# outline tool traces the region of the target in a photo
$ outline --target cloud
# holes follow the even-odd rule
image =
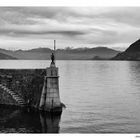
[[[100,45],[110,45],[123,44],[131,43],[131,41],[135,41],[139,37],[140,33],[140,17],[139,13],[140,11],[140,7],[0,7],[0,37],[8,40],[9,38],[15,40],[20,40],[24,41],[33,40],[39,39],[41,41],[47,39],[54,39],[52,38],[59,39],[67,45],[65,40],[71,40],[77,42],[80,40],[83,44]]]

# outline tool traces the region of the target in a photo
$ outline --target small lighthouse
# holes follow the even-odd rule
[[[56,67],[55,62],[55,39],[54,41],[54,50],[51,55],[51,62],[50,67],[47,67],[46,70],[46,76],[44,78],[44,83],[41,96],[40,102],[39,106],[40,110],[47,111],[62,111],[62,105],[60,100],[59,91],[59,82],[58,67]]]

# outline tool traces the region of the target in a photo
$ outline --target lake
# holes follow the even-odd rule
[[[8,109],[1,108],[0,123],[0,132],[9,133],[7,132],[38,133],[100,133],[140,133],[140,62],[132,61],[57,61],[56,64],[59,68],[59,74],[60,78],[59,81],[61,102],[63,102],[66,106],[61,115],[55,117],[47,115],[42,114],[34,113],[29,110],[23,110],[25,111]],[[26,60],[0,60],[0,68],[45,68],[50,65],[50,61]]]

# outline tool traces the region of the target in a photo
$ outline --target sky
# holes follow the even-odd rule
[[[41,47],[46,47],[53,48],[53,41],[55,38],[57,48],[74,47],[72,48],[83,47],[91,47],[89,48],[101,46],[113,48],[117,48],[121,49],[126,48],[135,41],[140,38],[140,7],[0,7],[0,48],[11,49],[11,50],[20,49],[29,49]]]

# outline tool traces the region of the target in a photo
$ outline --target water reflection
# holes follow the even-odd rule
[[[61,117],[61,113],[57,114],[36,112],[29,109],[25,109],[23,110],[19,109],[15,109],[7,108],[0,107],[0,132],[3,133],[59,133],[59,124]]]

